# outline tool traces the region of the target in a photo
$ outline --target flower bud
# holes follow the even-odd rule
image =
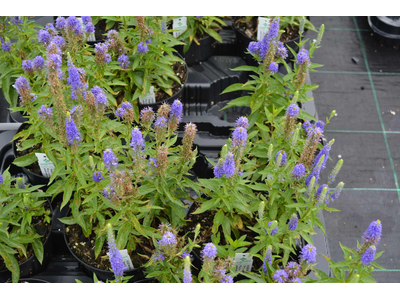
[[[324,201],[326,197],[326,195],[328,191],[328,187],[324,187],[320,195],[319,196],[317,204],[319,205],[323,204]]]
[[[272,159],[273,145],[274,144],[270,144],[269,146],[268,153],[268,157],[271,162]]]
[[[196,237],[199,233],[201,228],[201,226],[199,222],[196,226],[195,231],[195,235]]]
[[[92,169],[93,171],[95,168],[95,166],[94,161],[92,156],[89,156],[89,162],[90,166]]]
[[[313,194],[314,187],[316,178],[314,177],[316,176],[313,176],[309,184],[308,188],[308,192],[311,197]]]
[[[316,43],[316,47],[318,48],[321,42],[324,32],[325,28],[324,24],[323,23],[320,27],[320,28],[317,39]]]
[[[263,201],[261,201],[258,208],[258,214],[260,219],[262,219],[264,215],[265,206],[265,202]]]
[[[333,169],[328,179],[328,185],[333,182],[334,182],[335,179],[341,168],[343,164],[343,159],[340,159],[337,163],[335,167]]]

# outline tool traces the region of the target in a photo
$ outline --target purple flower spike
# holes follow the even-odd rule
[[[143,53],[141,54],[147,53],[149,49],[148,48],[147,44],[142,42],[141,41],[138,45],[138,49],[137,47],[138,52]]]
[[[96,171],[94,172],[92,177],[95,182],[99,182],[103,180],[104,179],[104,175],[103,177],[100,171]]]
[[[297,228],[298,220],[297,214],[293,214],[290,219],[288,226],[288,227],[290,231],[294,231]]]
[[[232,153],[233,152],[228,152],[228,153],[223,164],[223,171],[226,177],[228,178],[232,177],[235,173],[235,164],[234,157]]]
[[[119,66],[124,69],[128,69],[129,65],[129,59],[127,55],[123,54],[119,56],[117,60],[119,62]]]
[[[122,256],[119,251],[119,250],[116,245],[115,241],[114,234],[110,225],[107,225],[107,229],[108,233],[107,238],[108,243],[109,251],[108,253],[111,266],[112,269],[117,280],[118,281],[122,280],[123,273],[126,268],[123,261]]]
[[[297,117],[300,111],[300,109],[298,105],[296,104],[290,104],[286,112],[286,115],[290,117],[294,117],[293,118]]]
[[[304,246],[302,250],[301,249],[300,262],[306,261],[305,262],[308,264],[312,264],[316,263],[316,249],[313,245],[309,244],[305,245],[307,246]]]
[[[362,237],[364,239],[364,243],[367,244],[371,244],[375,245],[378,244],[381,238],[382,232],[382,224],[380,220],[376,220],[376,221],[371,222],[368,228]]]
[[[66,121],[66,126],[67,140],[69,145],[76,145],[80,143],[81,141],[81,136],[73,119],[71,116],[67,116]]]
[[[159,246],[174,246],[177,242],[176,236],[171,232],[169,231],[167,232],[166,232],[158,242]]]
[[[276,73],[277,72],[278,72],[279,67],[277,63],[276,62],[272,62],[269,66],[269,69],[272,74]]]
[[[201,253],[202,253],[203,258],[206,260],[214,260],[217,255],[217,250],[216,246],[212,243],[207,243]]]
[[[178,122],[180,122],[182,118],[183,104],[177,99],[176,99],[171,106],[170,114],[170,118],[176,118]]]
[[[271,277],[278,283],[285,283],[288,279],[288,274],[283,270],[277,270],[275,274]]]
[[[103,153],[103,160],[106,167],[110,172],[111,168],[112,167],[116,168],[118,165],[118,160],[116,156],[114,154],[112,150],[108,148],[109,149],[104,150]]]
[[[368,265],[369,264],[374,260],[376,251],[376,247],[372,245],[365,251],[361,257],[361,261],[364,265]]]
[[[297,164],[294,168],[292,172],[293,177],[296,179],[300,179],[305,175],[305,171],[306,171],[305,167],[302,163],[298,163],[300,164]]]

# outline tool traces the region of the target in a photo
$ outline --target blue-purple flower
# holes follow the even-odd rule
[[[239,117],[236,121],[236,127],[242,127],[247,129],[249,125],[248,120],[246,117],[242,116],[243,117]]]
[[[145,145],[144,139],[142,134],[138,127],[136,127],[132,130],[132,134],[130,146],[133,148],[133,152],[136,153],[142,153],[144,149]]]
[[[247,131],[244,127],[236,127],[233,132],[232,135],[232,145],[242,148],[242,149],[246,147],[247,141],[248,136]]]
[[[40,109],[38,111],[39,116],[43,119],[50,118],[54,115],[53,114],[52,108],[48,107],[47,107],[44,105],[42,105]]]
[[[106,53],[108,52],[108,44],[106,43],[96,43],[95,46],[96,62],[99,63],[105,62],[108,63],[111,61],[111,57],[110,54]]]
[[[154,124],[157,128],[163,128],[167,127],[168,124],[166,118],[162,116],[159,116],[156,120]]]
[[[316,263],[316,249],[313,245],[309,244],[307,244],[302,248],[300,258],[300,262],[305,262],[308,264],[312,264]]]
[[[285,271],[280,269],[281,270],[277,270],[275,274],[272,277],[272,279],[276,281],[278,283],[283,283],[287,281],[288,279],[288,275]]]
[[[315,125],[315,127],[316,127],[320,128],[321,132],[323,132],[325,124],[322,120],[318,120]]]
[[[276,162],[279,167],[285,165],[287,161],[287,155],[285,151],[281,150],[277,152],[276,157]],[[279,163],[278,159],[279,161],[279,156],[281,153],[281,159]]]
[[[205,260],[214,260],[217,255],[217,250],[216,246],[212,243],[207,243],[202,251],[201,250],[202,255]]]
[[[215,166],[213,170],[214,176],[217,178],[219,178],[223,176],[224,172],[222,164],[222,160],[219,160],[218,164],[216,165]]]
[[[143,53],[143,54],[148,52],[149,49],[148,48],[147,43],[140,42],[138,45],[138,49],[137,47],[138,52]]]
[[[376,247],[373,245],[372,245],[362,254],[361,259],[362,264],[367,265],[371,263],[374,260],[376,251]]]
[[[234,283],[233,278],[231,276],[227,275],[226,275],[221,279],[221,283]]]
[[[376,220],[376,221],[371,222],[368,228],[362,237],[364,239],[364,243],[367,244],[371,244],[375,245],[378,244],[381,238],[382,232],[382,224],[380,220]]]
[[[3,176],[0,172],[0,184],[3,184]]]
[[[47,45],[50,41],[52,38],[51,34],[46,30],[42,29],[40,29],[38,33],[38,42]]]
[[[183,278],[183,283],[191,283],[192,281],[191,269],[190,268],[191,264],[190,257],[188,257],[184,259],[184,263]]]
[[[2,49],[7,52],[8,52],[12,49],[11,48],[12,45],[10,41],[2,41]]]
[[[289,262],[285,268],[285,270],[289,277],[297,277],[300,273],[301,266],[296,262],[292,261],[290,262]]]
[[[110,224],[108,224],[107,227],[107,238],[109,250],[108,254],[112,270],[117,280],[118,281],[122,280],[123,273],[126,268],[124,264],[122,256],[119,251],[119,250],[116,245],[114,235],[112,228]]]
[[[307,120],[303,122],[302,127],[305,129],[312,127],[312,125],[310,121],[308,120]]]
[[[119,66],[124,69],[128,69],[129,65],[129,60],[128,56],[124,55],[126,54],[122,54],[118,57],[117,61],[119,62]]]
[[[271,236],[275,235],[278,231],[279,228],[278,225],[271,231]],[[268,227],[270,227],[274,221],[271,221],[267,223]]]
[[[277,72],[278,72],[279,67],[277,63],[276,62],[272,62],[271,64],[270,62],[269,68],[268,66],[270,72],[273,74]]]
[[[103,180],[104,178],[105,177],[101,175],[103,174],[99,171],[95,171],[92,176],[92,177],[95,182],[99,182]]]
[[[25,72],[29,74],[29,73],[33,73],[34,66],[33,65],[32,61],[30,60],[23,60],[22,63],[22,68]]]
[[[103,89],[98,86],[96,86],[91,89],[91,93],[94,95],[95,99],[95,105],[98,106],[106,107],[108,105],[108,101],[105,93]]]
[[[263,267],[263,271],[266,276],[268,273],[267,267],[266,264],[272,265],[272,246],[268,246],[265,257],[264,256]]]
[[[102,193],[104,197],[110,200],[114,198],[115,192],[115,188],[114,190],[113,186],[108,186],[104,188],[103,193]]]
[[[33,63],[34,69],[38,70],[43,68],[44,64],[44,58],[41,56],[36,56],[33,61]]]
[[[67,64],[68,66],[68,70],[69,76],[67,79],[67,84],[69,84],[71,88],[71,98],[75,100],[79,99],[78,98],[78,93],[80,93],[85,100],[86,97],[86,92],[87,84],[81,81],[81,74],[85,76],[85,73],[83,69],[79,69],[75,67],[75,66],[71,60],[68,60]]]
[[[82,33],[81,23],[79,21],[75,16],[69,16],[66,20],[66,29],[71,31],[78,35]]]
[[[290,104],[286,112],[286,115],[293,118],[297,117],[300,111],[300,109],[298,105],[296,104]]]
[[[223,171],[226,177],[227,178],[228,178],[232,177],[235,173],[235,164],[234,157],[232,152],[228,152],[224,161],[223,166]]]
[[[112,167],[115,168],[117,168],[118,164],[118,160],[116,156],[114,154],[112,150],[112,149],[109,148],[103,151],[103,160],[106,167],[109,171],[110,171]]]
[[[291,217],[289,222],[288,227],[290,231],[294,231],[297,228],[298,220],[297,214],[293,213]]]
[[[183,104],[177,99],[176,99],[171,106],[171,110],[170,111],[169,116],[171,119],[174,118],[178,121],[176,122],[180,122],[182,118],[183,106]]]
[[[56,20],[55,24],[57,25],[55,27],[59,30],[63,30],[66,24],[66,21],[64,17],[58,17]]]
[[[310,61],[309,54],[308,55],[308,50],[304,49],[302,49],[297,55],[297,62],[298,64],[302,64],[307,63],[307,65]]]
[[[300,164],[297,164],[294,168],[292,172],[293,177],[296,179],[300,179],[304,176],[306,171],[305,167],[302,163],[298,163]]]
[[[76,145],[81,142],[81,136],[73,119],[69,114],[66,119],[66,126],[67,140],[69,145]]]
[[[172,246],[176,245],[177,241],[176,237],[171,231],[167,231],[158,242],[158,245],[161,246]]]
[[[283,59],[286,59],[288,55],[288,53],[287,49],[281,41],[278,41],[278,46],[275,54]]]

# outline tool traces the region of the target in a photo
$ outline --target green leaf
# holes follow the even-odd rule
[[[104,242],[106,238],[106,236],[104,235],[97,236],[99,235],[97,235],[95,242],[95,258],[97,258],[101,251],[103,247]]]
[[[25,167],[30,165],[34,162],[37,161],[37,157],[36,157],[35,153],[30,153],[30,154],[20,157],[16,158],[13,162],[14,165],[21,167]]]
[[[235,83],[226,88],[220,95],[231,92],[236,91],[246,91],[246,90],[250,91],[254,91],[255,89],[255,87],[253,86],[246,86],[246,84],[240,83]]]
[[[219,42],[222,43],[222,39],[220,35],[215,31],[209,28],[204,28],[204,31],[208,34],[213,38]]]
[[[257,283],[265,283],[265,281],[257,275],[253,273],[249,273],[245,272],[247,273],[240,273],[247,277],[253,280]]]
[[[265,184],[260,183],[256,183],[253,185],[249,185],[249,186],[252,190],[261,191],[266,191],[267,189],[267,185]]]
[[[217,206],[218,202],[219,201],[209,200],[203,203],[202,204],[200,208],[199,208],[194,212],[191,214],[199,214],[208,210],[210,210],[215,207]]]
[[[69,217],[58,218],[58,220],[64,224],[71,225],[75,224],[77,223],[74,217],[73,216],[69,216]]]
[[[32,245],[35,255],[41,264],[42,264],[43,260],[44,252],[44,247],[40,239],[35,239],[32,244]]]
[[[229,70],[236,71],[251,71],[257,73],[258,69],[259,68],[254,66],[242,65],[244,66],[239,66],[235,68]]]
[[[12,272],[12,280],[15,284],[16,283],[19,281],[20,271],[19,265],[17,259],[5,249],[3,248],[7,247],[1,244],[0,245],[0,255],[3,259],[6,266],[8,270]]]
[[[118,231],[118,236],[117,234],[116,242],[118,249],[125,249],[126,245],[128,241],[129,236],[132,230],[132,223],[126,221]]]

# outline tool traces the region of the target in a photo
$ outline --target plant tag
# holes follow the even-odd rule
[[[124,250],[119,250],[120,253],[122,257],[124,265],[125,265],[125,271],[130,271],[134,269],[134,267],[130,257],[128,254],[127,249],[122,249]]]
[[[84,29],[83,32],[84,35],[87,39],[87,41],[92,41],[92,42],[96,41],[95,36],[95,32],[88,34],[90,35],[86,37],[86,34]],[[76,19],[80,20],[79,21],[82,28],[85,28],[85,26],[81,17],[80,17]]]
[[[55,167],[53,163],[47,158],[46,154],[42,153],[35,153],[36,157],[38,158],[38,162],[42,175],[47,178],[50,178],[53,171],[54,171]]]
[[[269,28],[270,24],[270,18],[260,17],[258,17],[258,22],[257,39],[258,41],[262,39],[263,39],[264,35],[268,33]]]
[[[251,271],[252,267],[253,260],[252,257],[249,257],[249,253],[236,253],[235,256],[234,263],[236,268],[235,269],[236,272],[245,271]]]
[[[181,18],[177,18],[173,19],[173,23],[172,26],[173,30],[177,30],[175,31],[173,31],[173,36],[176,38],[180,36],[187,28],[187,17],[179,17]]]
[[[152,104],[156,103],[155,97],[154,88],[152,85],[150,88],[149,94],[148,94],[144,96],[139,96],[139,103],[142,104]]]

